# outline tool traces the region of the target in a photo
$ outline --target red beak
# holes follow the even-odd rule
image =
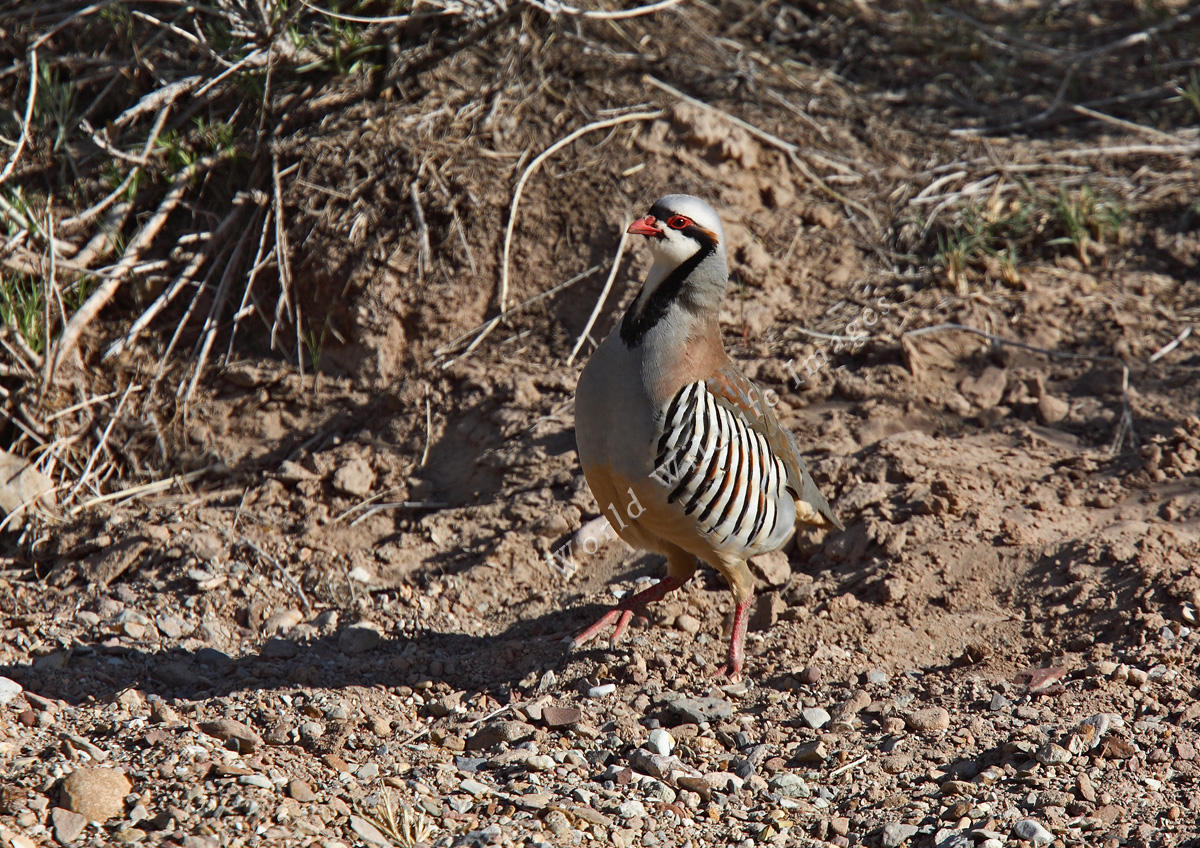
[[[648,215],[643,218],[638,219],[631,223],[627,230],[628,233],[641,235],[649,237],[662,237],[663,234],[661,230],[654,226],[656,222],[656,218],[652,215]]]

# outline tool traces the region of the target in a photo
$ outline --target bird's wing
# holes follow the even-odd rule
[[[794,437],[788,430],[780,425],[762,391],[728,359],[725,364],[705,380],[706,388],[718,402],[739,416],[755,430],[763,434],[773,452],[784,464],[788,477],[788,488],[797,503],[797,520],[816,526],[832,526],[838,529],[844,529],[826,500],[819,491],[800,454]]]

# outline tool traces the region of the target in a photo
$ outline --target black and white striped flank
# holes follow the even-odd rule
[[[652,477],[670,489],[667,503],[676,503],[719,548],[731,542],[747,550],[759,549],[775,538],[782,521],[790,527],[795,515],[787,485],[787,473],[783,461],[774,455],[765,436],[750,426],[743,415],[718,402],[701,380],[683,387],[666,407]]]

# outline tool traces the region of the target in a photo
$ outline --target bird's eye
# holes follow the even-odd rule
[[[680,215],[674,215],[667,219],[668,226],[674,229],[683,229],[691,225],[692,221],[687,217]]]

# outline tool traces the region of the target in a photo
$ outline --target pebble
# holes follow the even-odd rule
[[[819,706],[802,709],[801,716],[806,725],[814,730],[818,730],[827,724],[831,719],[829,712]]]
[[[1053,835],[1040,823],[1033,819],[1024,819],[1015,823],[1012,828],[1012,834],[1018,838],[1031,842],[1036,846],[1048,845],[1054,841]]]
[[[892,822],[883,826],[881,840],[881,848],[899,848],[920,830],[917,826],[904,823]]]
[[[679,630],[689,635],[693,635],[697,634],[701,627],[701,621],[697,618],[687,613],[683,613],[677,616],[674,626]]]
[[[549,771],[555,768],[556,762],[552,756],[543,754],[529,756],[525,763],[527,770],[535,772],[542,772]]]
[[[228,745],[232,744],[239,753],[251,753],[262,744],[262,739],[255,731],[245,724],[231,719],[221,719],[214,721],[202,722],[198,725],[201,731],[220,740]]]
[[[702,722],[731,718],[733,714],[732,703],[725,699],[710,697],[701,697],[697,698],[683,697],[669,701],[666,705],[669,712],[687,722],[698,724]]]
[[[287,785],[287,794],[293,799],[302,803],[309,803],[317,800],[317,797],[307,782],[298,778],[292,778]]]
[[[888,683],[888,675],[884,672],[880,670],[869,670],[866,675],[866,682],[869,684],[880,685]]]
[[[803,778],[791,772],[781,772],[771,778],[768,782],[769,789],[784,797],[795,798],[808,797],[812,794],[810,788]]]
[[[1044,765],[1061,765],[1071,761],[1071,754],[1068,750],[1057,744],[1053,743],[1049,743],[1040,747],[1035,755],[1036,760]]]
[[[906,718],[907,727],[914,732],[943,732],[949,728],[950,719],[948,711],[941,707],[929,707],[911,712]]]
[[[374,825],[365,819],[354,815],[349,816],[349,823],[352,830],[367,843],[383,846],[392,846],[391,841]]]
[[[653,753],[668,757],[673,751],[675,746],[675,740],[668,730],[660,728],[651,731],[644,747]]]
[[[263,646],[262,654],[265,658],[272,659],[289,659],[295,657],[298,652],[298,646],[293,640],[276,637],[272,637]]]
[[[237,782],[241,785],[251,786],[267,790],[273,790],[274,786],[270,779],[263,775],[259,774],[246,774],[238,777]]]
[[[471,778],[465,778],[460,782],[459,787],[462,791],[474,796],[479,796],[489,792],[489,786]]]
[[[644,818],[647,814],[646,808],[642,802],[634,799],[619,804],[617,809],[618,815],[625,819],[630,819],[639,817]]]
[[[568,727],[579,723],[582,718],[582,713],[578,708],[570,707],[546,706],[541,710],[541,721],[550,728]]]
[[[290,630],[304,619],[299,609],[289,608],[274,613],[267,619],[262,628],[265,635],[274,635]]]
[[[88,822],[87,817],[79,813],[60,807],[55,807],[51,812],[51,822],[53,829],[53,834],[56,841],[64,845],[75,841],[82,833]]]
[[[0,706],[6,705],[20,695],[23,690],[21,685],[7,677],[0,676]]]
[[[615,683],[609,683],[593,686],[586,691],[589,698],[601,698],[615,693],[617,687]]]
[[[104,822],[111,818],[122,816],[124,812],[124,799],[131,791],[130,781],[121,771],[105,768],[80,768],[68,775],[62,784],[61,795],[62,804],[67,809],[85,816],[88,820]]]
[[[338,637],[338,648],[345,654],[354,655],[366,653],[376,648],[382,640],[382,634],[378,626],[370,622],[362,621],[343,629]]]
[[[155,623],[160,633],[167,638],[176,639],[189,634],[195,629],[193,624],[178,616],[169,614],[161,614],[155,618]]]
[[[368,462],[361,458],[356,458],[340,466],[333,474],[332,483],[335,489],[343,493],[356,497],[363,497],[370,494],[375,482],[375,475]]]

